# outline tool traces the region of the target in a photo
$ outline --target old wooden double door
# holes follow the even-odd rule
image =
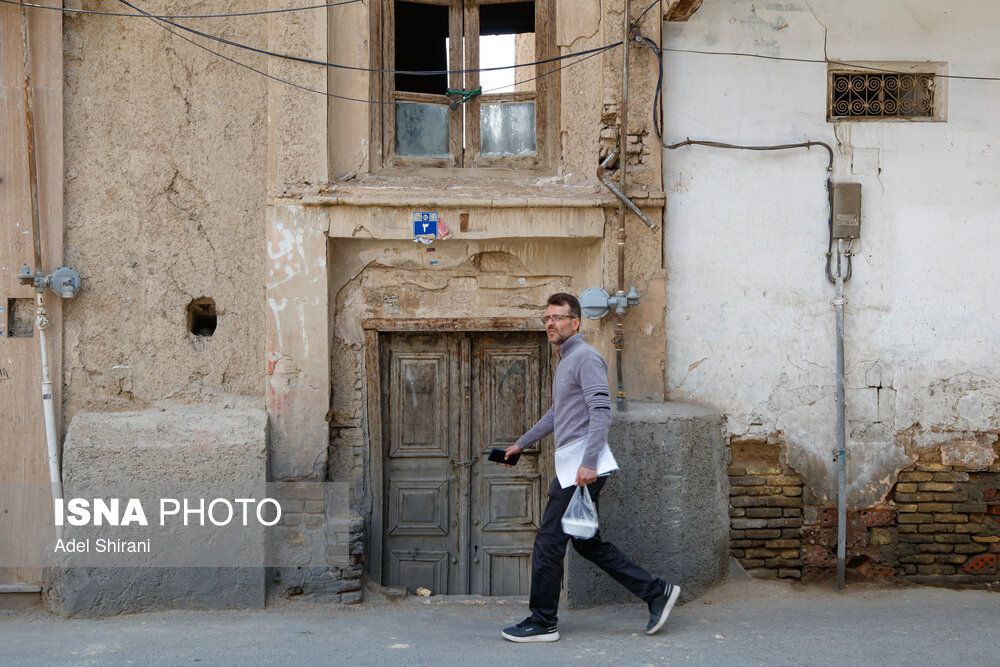
[[[513,469],[486,460],[491,447],[506,448],[537,421],[549,404],[551,351],[541,332],[492,333],[383,334],[380,340],[383,442],[382,489],[382,581],[385,586],[425,587],[437,594],[523,595],[530,591],[531,551],[545,499],[544,475],[551,471],[551,443],[548,438],[526,451]]]

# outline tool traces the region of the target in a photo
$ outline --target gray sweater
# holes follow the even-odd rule
[[[559,348],[560,357],[554,379],[552,406],[538,422],[516,442],[522,448],[554,432],[556,449],[586,437],[587,444],[582,463],[583,467],[596,468],[599,453],[606,442],[611,419],[611,406],[606,363],[598,351],[585,342],[580,334],[576,334],[565,341]]]

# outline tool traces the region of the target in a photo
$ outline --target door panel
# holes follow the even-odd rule
[[[454,461],[460,456],[462,440],[459,418],[462,404],[460,382],[460,340],[456,334],[435,336],[387,336],[381,345],[383,402],[385,431],[384,494],[383,582],[389,586],[426,587],[435,592],[449,591],[458,578],[457,490],[452,470]]]
[[[506,448],[535,423],[550,400],[550,354],[545,337],[537,333],[439,333],[435,334],[387,334],[380,337],[383,426],[383,527],[382,580],[385,585],[414,589],[422,585],[437,594],[523,595],[529,593],[531,550],[544,499],[541,469],[551,466],[551,444],[526,450],[515,468],[506,468],[487,461],[484,453],[493,447]]]
[[[482,556],[485,587],[480,591],[484,595],[496,596],[515,595],[526,595],[530,593],[532,549],[530,545],[519,547],[484,547]]]
[[[524,595],[530,591],[530,561],[532,544],[540,521],[542,496],[541,452],[537,444],[524,452],[515,467],[507,468],[487,461],[483,454],[473,466],[473,510],[471,579],[473,589],[485,595]],[[548,403],[548,352],[546,340],[538,334],[526,333],[479,334],[473,341],[473,376],[472,380],[473,412],[473,451],[486,452],[492,447],[506,448],[535,423],[542,413],[543,395]]]

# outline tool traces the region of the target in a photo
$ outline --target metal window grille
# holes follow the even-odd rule
[[[892,119],[933,118],[935,111],[935,79],[933,74],[921,73],[907,74],[897,73],[841,72],[830,72],[830,89],[828,115],[830,119]]]

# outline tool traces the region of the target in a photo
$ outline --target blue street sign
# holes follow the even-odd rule
[[[413,234],[414,238],[425,236],[436,237],[438,229],[438,223],[439,217],[437,212],[421,211],[413,211]]]

